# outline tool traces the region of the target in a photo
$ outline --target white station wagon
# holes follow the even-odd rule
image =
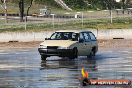
[[[54,56],[65,57],[69,57],[71,59],[77,58],[79,56],[89,56],[87,57],[95,56],[96,52],[98,51],[98,47],[97,40],[94,34],[90,31],[85,31],[69,30],[63,30],[61,31],[57,31],[52,34],[50,38],[46,38],[44,42],[41,43],[38,49],[39,52],[41,56],[41,60],[46,60],[47,57]]]

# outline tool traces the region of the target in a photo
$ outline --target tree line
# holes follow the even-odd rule
[[[63,0],[67,5],[73,9],[107,9],[111,8],[111,3],[114,9],[115,8],[122,8],[123,6],[124,4],[127,9],[127,7],[131,7],[132,5],[132,0],[118,0],[119,1],[121,2],[116,2],[117,0]],[[56,7],[60,6],[53,0],[33,0],[34,3],[39,4],[43,4],[53,6],[58,6]],[[6,0],[9,2],[15,3],[19,3],[20,0]],[[30,4],[31,0],[24,0],[24,3],[29,4]]]
[[[77,9],[110,9],[112,5],[113,8],[118,8],[118,9],[123,7],[124,4],[126,8],[131,7],[132,7],[132,0],[118,0],[120,2],[117,2],[117,0],[68,0],[64,0],[66,4],[72,8]]]
[[[121,9],[121,8],[123,9],[132,7],[132,0],[118,0],[118,3],[117,0],[63,0],[69,7],[76,10],[79,9],[87,10],[88,9],[93,9],[98,10],[107,9],[111,10],[112,9]],[[6,6],[8,2],[18,4],[20,12],[20,17],[21,19],[19,20],[23,21],[24,9],[24,8],[25,3],[28,7],[26,11],[26,15],[28,15],[28,13],[32,5],[32,3],[39,4],[43,4],[49,6],[59,7],[59,5],[53,0],[0,0],[0,4],[5,14],[5,18],[7,19],[7,6]],[[6,21],[7,23],[7,20]]]

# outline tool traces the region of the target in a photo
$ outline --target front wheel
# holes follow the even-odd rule
[[[77,53],[78,55],[78,51],[76,47],[74,49],[73,47],[73,52],[72,56],[68,57],[71,59],[74,59],[78,57]]]
[[[89,58],[93,58],[91,57],[95,56],[95,50],[92,50],[88,56],[86,57]]]
[[[47,57],[43,55],[41,55],[41,60],[46,60]]]

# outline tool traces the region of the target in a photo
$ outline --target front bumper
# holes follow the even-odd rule
[[[38,48],[38,50],[40,54],[40,55],[44,55],[48,57],[49,56],[57,56],[64,57],[68,57],[72,56],[74,52],[73,49],[50,49],[42,48]]]

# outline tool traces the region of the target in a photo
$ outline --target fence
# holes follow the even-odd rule
[[[24,22],[20,22],[19,20],[20,18],[18,14],[7,14],[9,15],[8,18],[8,23],[5,23],[5,19],[3,15],[5,14],[0,14],[0,29],[11,29],[9,30],[15,29],[19,29],[21,30],[26,29],[24,30],[28,29],[28,25],[30,30],[31,27],[29,27],[33,25],[35,26],[34,28],[38,25],[46,25],[42,27],[44,28],[48,26],[50,26],[50,29],[54,27],[56,27],[58,29],[62,27],[63,26],[65,25],[62,24],[67,24],[69,23],[74,24],[74,28],[72,24],[70,28],[69,26],[69,30],[71,28],[77,29],[78,28],[78,29],[83,28],[83,25],[88,22],[85,20],[91,20],[96,22],[99,19],[104,19],[111,20],[111,18],[110,11],[106,10],[102,10],[104,11],[93,11],[77,12],[72,12],[57,14],[59,13],[52,15],[44,15],[42,16],[38,15],[34,15],[30,14],[30,16],[27,16],[27,21],[26,19],[25,21],[26,17],[24,17]],[[125,19],[127,17],[132,17],[132,13],[130,12],[129,11],[129,15],[127,11],[123,14],[120,10],[114,10],[112,14],[112,18],[120,18]],[[79,23],[81,23],[81,25],[77,25]],[[79,27],[77,26],[81,26]],[[65,27],[63,27],[65,28],[67,28]],[[37,27],[36,29],[38,29]],[[68,25],[67,27],[68,28]]]
[[[102,11],[93,11],[75,12],[64,12],[60,14],[45,15],[41,16],[39,15],[35,15],[25,16],[24,18],[24,22],[20,22],[20,18],[17,13],[17,15],[12,15],[11,17],[11,13],[8,17],[8,23],[5,23],[5,20],[3,15],[0,16],[0,32],[7,31],[16,31],[16,33],[0,33],[0,41],[38,41],[44,40],[45,36],[47,36],[46,32],[37,32],[39,30],[40,31],[48,31],[49,34],[54,31],[57,30],[63,30],[68,29],[72,30],[79,29],[87,29],[91,26],[93,30],[92,30],[99,40],[100,39],[107,39],[120,38],[131,39],[131,37],[128,37],[132,35],[132,31],[130,30],[125,29],[111,30],[97,30],[96,28],[96,24],[103,22],[105,23],[110,22],[111,18],[110,12],[108,10],[104,10]],[[127,17],[131,18],[132,16],[131,12],[128,13],[126,10],[124,14],[123,15],[122,10],[113,10],[113,18],[120,18],[125,20]],[[108,20],[110,21],[99,20],[97,19],[103,19]],[[19,30],[23,32],[22,33],[18,32]],[[31,32],[33,31],[37,31],[35,32]],[[26,19],[27,16],[27,21]]]

